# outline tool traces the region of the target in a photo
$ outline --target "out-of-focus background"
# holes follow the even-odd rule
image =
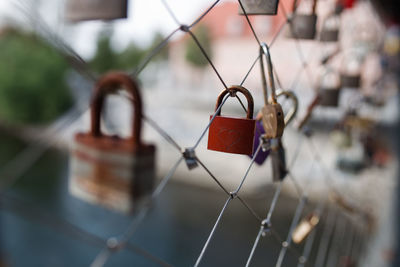
[[[96,266],[100,251],[115,238],[123,238],[126,229],[136,230],[129,237],[130,246],[111,251],[104,264],[108,266],[185,266],[194,265],[199,257],[202,266],[245,266],[251,257],[251,266],[272,266],[283,259],[283,266],[393,266],[397,251],[396,203],[397,199],[398,167],[397,140],[400,33],[397,18],[389,2],[319,0],[317,6],[317,34],[314,40],[291,39],[288,20],[292,12],[292,1],[280,0],[277,16],[239,16],[240,4],[236,1],[185,1],[181,0],[129,1],[127,18],[108,21],[68,22],[66,6],[70,0],[9,0],[0,3],[0,266]],[[80,200],[69,193],[70,165],[75,133],[88,131],[90,124],[89,105],[96,77],[114,69],[133,74],[139,83],[144,105],[143,140],[156,145],[156,184],[162,182],[182,155],[165,137],[164,131],[182,148],[193,147],[209,123],[218,95],[225,88],[218,75],[228,86],[242,83],[253,95],[256,114],[264,104],[259,62],[259,45],[255,37],[269,44],[277,88],[295,92],[299,103],[297,115],[286,128],[282,139],[290,174],[281,182],[273,182],[270,158],[261,165],[250,165],[251,157],[207,150],[208,132],[196,148],[196,156],[205,165],[189,170],[184,161],[180,162],[171,179],[144,213],[139,209],[129,216]],[[102,120],[105,132],[126,137],[131,133],[132,107],[124,95],[108,96]],[[309,215],[317,212],[320,221],[306,240],[298,244],[291,242],[291,231]],[[337,106],[316,105],[303,129],[298,128],[316,95],[325,93],[328,88],[340,91]],[[210,173],[230,192],[236,190],[250,164],[249,172],[239,194],[251,210],[236,198],[222,211],[227,197]],[[260,218],[265,219],[275,195],[278,199],[271,218],[273,232],[260,235]],[[230,97],[223,107],[222,114],[243,116],[242,105]],[[199,42],[203,52],[187,32],[176,30],[181,25],[190,25],[208,9],[207,13],[191,30]],[[322,31],[333,28],[340,33],[337,41],[320,41]],[[303,0],[298,3],[297,14],[310,14],[313,0]],[[344,85],[340,75],[359,76],[358,85]],[[217,225],[203,256],[199,256],[217,220]],[[290,101],[280,98],[285,114],[291,107]]]

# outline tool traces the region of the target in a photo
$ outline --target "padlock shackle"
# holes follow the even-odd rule
[[[284,119],[285,125],[287,125],[292,121],[296,114],[298,109],[298,99],[294,92],[292,91],[287,91],[279,90],[277,93],[277,97],[284,95],[287,98],[291,99],[291,100],[293,103],[292,107],[287,114],[286,114]]]
[[[251,94],[247,89],[242,86],[238,85],[234,85],[222,91],[218,97],[215,108],[215,111],[217,111],[220,105],[221,105],[224,98],[227,94],[230,94],[230,96],[235,96],[237,92],[241,92],[246,98],[248,103],[247,114],[247,119],[253,119],[254,107],[254,102],[253,98]],[[218,113],[215,115],[220,116],[221,112],[221,108]]]
[[[312,14],[316,14],[317,1],[319,0],[313,0],[312,10]]]
[[[298,6],[297,2],[298,4],[298,0],[294,0],[293,2],[292,9],[292,13],[295,13]]]
[[[276,104],[277,102],[276,95],[276,91],[273,72],[273,67],[270,55],[269,48],[267,44],[263,42],[264,43],[261,43],[259,52],[260,60],[261,73],[264,98],[265,105],[269,104],[268,95],[267,83],[265,75],[265,69],[263,60],[263,56],[266,58],[268,70],[269,85],[271,92],[271,96],[272,104]]]
[[[132,96],[131,100],[134,107],[134,118],[132,129],[132,142],[136,145],[140,145],[141,143],[142,106],[142,102],[138,86],[135,80],[126,74],[121,72],[110,72],[101,77],[98,81],[95,86],[94,93],[91,104],[91,134],[96,137],[102,136],[101,127],[101,122],[100,118],[103,108],[104,104],[104,100],[107,95],[114,93],[119,90],[126,90]]]
[[[297,9],[298,5],[298,0],[294,0],[293,3],[292,8],[292,12],[295,13]],[[312,8],[312,14],[315,14],[316,13],[316,9],[317,3],[318,0],[311,0],[313,1]]]

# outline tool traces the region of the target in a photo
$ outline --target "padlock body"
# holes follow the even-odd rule
[[[312,230],[314,226],[308,221],[306,220],[302,220],[300,224],[297,226],[293,232],[292,237],[293,242],[296,244],[298,244],[302,242],[309,234]]]
[[[155,147],[152,145],[142,145],[139,147],[133,147],[129,139],[119,139],[109,136],[95,137],[89,134],[76,134],[75,141],[72,149],[71,158],[71,163],[69,183],[69,189],[72,195],[90,203],[100,205],[113,210],[124,213],[131,213],[138,201],[145,199],[152,192],[155,176]]]
[[[353,75],[343,74],[343,72],[340,76],[341,81],[341,85],[342,87],[351,88],[358,88],[360,87],[361,77],[360,75]]]
[[[255,153],[260,144],[260,137],[264,135],[265,133],[265,131],[263,127],[262,122],[261,120],[257,121],[256,122],[256,127],[254,140],[253,151]],[[260,148],[255,158],[254,157],[254,162],[259,165],[263,164],[267,158],[270,153],[270,150],[262,151],[264,150]],[[253,155],[249,155],[250,158],[253,158],[254,154]]]
[[[217,151],[237,154],[252,155],[253,153],[253,147],[255,128],[256,121],[252,119],[242,118],[236,118],[221,116],[216,116],[209,128],[208,145],[208,149]],[[210,116],[211,121],[212,116]]]
[[[278,6],[279,2],[279,0],[242,0],[241,2],[248,16],[249,15],[276,15],[277,13]],[[240,15],[244,15],[244,13],[242,9],[239,4],[239,13]]]
[[[322,30],[320,36],[320,41],[325,42],[337,42],[338,40],[339,34],[339,30]]]
[[[286,161],[285,151],[283,146],[280,140],[272,140],[278,142],[278,145],[274,146],[273,144],[272,146],[270,154],[272,167],[272,173],[273,181],[275,182],[282,181],[286,176],[288,172],[287,170]]]
[[[262,113],[262,121],[265,132],[265,137],[269,139],[282,137],[285,125],[284,120],[284,116],[282,108],[280,104],[278,103],[274,103],[276,104],[270,104],[264,105],[264,106],[261,111]]]
[[[297,244],[301,243],[311,232],[319,222],[320,219],[318,214],[310,214],[299,223],[295,229],[292,234],[292,241]]]
[[[340,91],[342,91],[338,88],[321,88],[320,91],[320,96],[319,105],[323,106],[332,107],[336,107],[339,105]]]
[[[291,32],[292,38],[307,39],[314,39],[316,34],[316,28],[317,16],[314,14],[306,15],[308,14],[294,14],[293,19],[292,17]]]
[[[66,4],[66,12],[65,16],[68,21],[75,22],[83,21],[88,20],[111,20],[115,19],[126,18],[127,16],[128,0],[68,0]]]

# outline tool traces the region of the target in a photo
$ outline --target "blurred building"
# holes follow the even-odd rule
[[[258,45],[248,24],[245,16],[238,16],[239,7],[237,2],[223,2],[215,7],[210,13],[205,16],[200,25],[196,25],[193,30],[196,34],[196,28],[201,27],[207,27],[211,41],[212,60],[223,79],[233,84],[237,84],[246,72],[258,55]],[[187,43],[191,38],[188,34],[170,44],[170,67],[175,79],[180,83],[186,84],[190,84],[194,82],[210,84],[210,80],[214,86],[220,86],[212,73],[210,68],[203,69],[195,67],[185,60],[185,51]],[[280,12],[280,16],[248,16],[251,22],[255,31],[261,40],[270,40],[284,21],[283,15]],[[252,85],[257,85],[253,79]]]

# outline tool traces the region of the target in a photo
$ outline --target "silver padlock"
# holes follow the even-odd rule
[[[123,18],[127,17],[128,4],[128,0],[68,0],[66,4],[66,9],[65,17],[67,21],[76,22],[90,20],[111,20]]]
[[[245,10],[247,15],[276,15],[277,13],[278,6],[279,2],[279,0],[241,0],[242,5]],[[242,8],[239,4],[239,13],[240,15],[244,15],[244,13]]]

